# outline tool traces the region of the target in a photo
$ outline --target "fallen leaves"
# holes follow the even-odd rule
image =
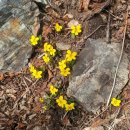
[[[99,3],[95,3],[92,5],[92,9],[88,11],[90,12],[86,13],[86,15],[83,19],[83,21],[88,20],[94,16],[94,15],[99,13],[105,8],[108,6],[109,6],[109,5],[111,1],[112,0],[108,0],[105,2]]]

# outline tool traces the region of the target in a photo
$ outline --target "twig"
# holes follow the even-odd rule
[[[78,43],[81,43],[85,41],[83,40],[86,40],[91,36],[99,29],[104,26],[106,25],[101,25],[97,27],[93,32],[86,36],[81,39]]]
[[[113,128],[116,124],[115,120],[116,120],[118,115],[119,115],[121,108],[119,108],[115,117],[113,122],[111,124],[111,128],[110,126],[108,130],[112,130]]]
[[[29,88],[28,85],[25,91],[26,92],[22,92],[24,93],[20,96],[21,97],[17,99],[13,107],[13,110],[16,108],[17,104],[23,97],[24,95],[25,97],[25,94],[31,90]],[[40,80],[38,79],[32,84],[30,85],[33,86]],[[23,83],[26,85],[27,85],[25,82]],[[32,94],[33,94],[33,93],[32,92]]]
[[[107,27],[106,36],[106,42],[109,43],[110,43],[110,28],[111,16],[109,12],[108,19]]]
[[[25,76],[23,77],[30,82],[31,84],[32,82],[32,80]]]
[[[64,115],[62,119],[63,121],[64,119],[68,113],[68,110]]]
[[[104,8],[105,11],[115,18],[119,20],[121,20],[123,19],[119,17],[114,15],[114,14],[109,11],[105,9]]]
[[[127,8],[126,21],[124,30],[124,34],[122,44],[121,52],[118,62],[116,69],[116,70],[115,74],[112,88],[109,96],[107,101],[107,105],[105,106],[108,106],[113,92],[116,82],[117,74],[121,60],[122,58],[124,46],[125,42],[125,37],[127,28],[127,24],[128,20],[127,22],[128,16],[128,10]]]

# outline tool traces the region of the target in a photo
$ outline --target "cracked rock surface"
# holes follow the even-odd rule
[[[76,63],[74,67],[72,76],[70,79],[69,86],[67,92],[68,96],[70,96],[74,97],[77,101],[81,103],[87,111],[91,111],[95,113],[96,113],[99,108],[100,108],[102,104],[106,103],[110,93],[112,86],[114,78],[114,76],[117,64],[121,51],[121,44],[119,43],[114,43],[108,44],[101,39],[96,40],[92,39],[88,39],[83,50],[80,53]],[[122,61],[121,61],[117,75],[115,88],[112,96],[117,96],[121,91],[128,81],[128,74],[129,72],[127,68],[128,68],[128,61],[127,54],[124,52],[123,54]]]
[[[34,17],[35,19],[37,12],[38,14],[38,8],[36,4],[34,3],[32,3],[27,0],[0,0],[0,43],[0,72],[17,71],[18,71],[22,68],[27,64],[32,52],[32,48],[29,42],[30,37],[32,34],[31,35],[33,25],[34,23]]]

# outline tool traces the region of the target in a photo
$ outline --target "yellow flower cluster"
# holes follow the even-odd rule
[[[61,25],[60,26],[58,22],[57,24],[56,22],[55,27],[56,32],[61,32],[61,31],[63,27]]]
[[[58,91],[58,89],[52,85],[50,87],[50,92],[52,95],[56,95],[56,94]]]
[[[35,37],[33,34],[30,39],[31,46],[32,44],[33,46],[37,45],[39,40],[40,40],[39,37]]]
[[[44,42],[44,49],[43,49],[45,53],[45,55],[43,57],[44,62],[47,64],[50,62],[52,56],[53,58],[56,54],[56,49],[54,49],[52,45],[46,42],[45,44]]]
[[[66,110],[66,111],[70,111],[74,109],[75,109],[75,103],[71,103],[66,100],[62,95],[58,95],[60,94],[58,88],[52,85],[50,85],[50,92],[49,97],[47,94],[47,97],[45,99],[41,98],[39,98],[39,102],[44,104],[43,109],[44,111],[48,109],[53,105],[55,104],[51,101],[56,101],[56,102],[58,105],[60,107]],[[77,52],[72,52],[71,50],[67,50],[64,59],[59,62],[58,65],[59,70],[61,75],[66,77],[66,76],[70,75],[71,68],[75,60],[76,60]],[[47,65],[54,57],[55,57],[57,52],[58,52],[50,43],[46,42],[45,44],[44,42],[44,49],[43,47],[44,54],[42,58]],[[43,72],[43,70],[41,71],[36,68],[32,65],[29,65],[29,69],[33,77],[38,78],[36,79],[42,78]],[[71,32],[72,36],[76,36],[79,35],[82,31],[81,25],[79,24],[77,25],[70,25],[69,28]],[[31,45],[33,45],[34,46],[38,44],[41,38],[39,37],[35,37],[33,34],[30,39]],[[61,32],[63,28],[59,23],[56,23],[54,28],[56,32]],[[117,100],[113,100],[111,104],[113,104],[115,106],[119,106],[120,104],[121,103]]]
[[[75,109],[74,106],[76,104],[72,103],[68,104],[67,101],[62,97],[64,96],[60,96],[56,101],[59,107],[67,109],[65,110],[68,111]]]
[[[81,25],[79,24],[76,26],[72,25],[71,28],[71,34],[75,35],[75,36],[79,35],[80,32],[81,34]]]
[[[29,69],[33,77],[38,78],[36,79],[42,78],[42,71],[40,71],[36,70],[34,66],[32,64],[31,66],[30,64]]]
[[[71,68],[67,67],[67,63],[72,61],[75,60],[76,60],[77,52],[72,52],[71,50],[67,50],[67,52],[64,60],[60,61],[59,63],[59,67],[61,75],[66,76],[68,76],[70,73],[70,69]]]
[[[116,107],[120,106],[121,102],[121,100],[114,98],[112,98],[111,104]]]

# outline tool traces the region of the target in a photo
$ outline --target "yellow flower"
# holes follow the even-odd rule
[[[39,38],[40,37],[35,37],[33,34],[30,39],[31,45],[35,46],[36,45],[38,44]]]
[[[71,28],[71,33],[77,36],[80,32],[81,34],[81,25],[80,24],[76,26],[72,25]]]
[[[65,104],[65,108],[67,112],[68,111],[75,109],[74,106],[76,104],[72,103],[70,104]]]
[[[43,106],[43,110],[46,111],[47,110],[47,106]]]
[[[39,98],[39,102],[42,103],[44,102],[44,100],[41,96],[41,98]]]
[[[121,102],[121,100],[114,98],[112,98],[111,104],[116,107],[120,106]]]
[[[66,76],[68,76],[70,73],[70,68],[67,68],[60,70],[61,72],[60,71],[61,75]]]
[[[56,52],[56,48],[55,50],[53,47],[51,47],[49,53],[51,54],[49,55],[55,56]]]
[[[59,32],[62,30],[62,26],[60,26],[57,22],[55,25],[55,29],[58,33]]]
[[[35,67],[31,64],[30,63],[29,68],[30,72],[32,73],[35,69]]]
[[[56,89],[52,84],[50,87],[50,92],[52,95],[56,95],[56,94],[58,91],[57,87]]]
[[[32,72],[32,76],[33,76],[38,79],[41,78],[42,78],[42,71],[35,70]]]
[[[46,53],[43,57],[44,62],[47,64],[49,63],[50,59]]]
[[[67,50],[66,59],[68,61],[76,60],[77,52],[71,52],[71,50]]]
[[[62,70],[66,68],[66,60],[63,60],[59,62],[59,69]]]
[[[56,101],[59,107],[60,106],[62,108],[64,108],[67,103],[67,102],[64,98],[63,100],[63,96],[60,96]]]
[[[44,50],[45,52],[49,52],[51,47],[53,47],[51,45],[46,42],[45,44],[44,42]]]

